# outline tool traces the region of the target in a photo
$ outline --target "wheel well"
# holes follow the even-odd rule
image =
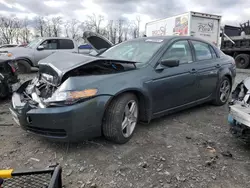
[[[225,78],[226,76],[229,80],[232,88],[232,77],[229,75],[225,75]]]
[[[21,59],[17,59],[17,61],[21,61],[19,60],[25,61],[31,65],[29,66],[33,66],[33,64],[31,60],[27,58],[19,58]]]
[[[139,120],[145,122],[149,122],[150,120],[149,108],[148,101],[145,95],[142,93],[138,91],[134,90],[128,90],[126,91],[125,91],[116,95],[113,97],[112,98],[107,104],[105,108],[106,109],[110,104],[113,100],[114,98],[118,98],[117,97],[126,93],[132,93],[137,97],[139,105]]]

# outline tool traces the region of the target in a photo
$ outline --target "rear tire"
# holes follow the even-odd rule
[[[231,82],[230,82],[229,78],[228,78],[224,76],[221,80],[217,86],[215,96],[215,100],[214,98],[213,104],[217,106],[221,106],[225,104],[228,100],[231,92],[232,86]]]
[[[113,99],[110,104],[106,110],[103,122],[102,128],[103,134],[105,138],[118,144],[123,144],[129,141],[133,135],[138,120],[139,114],[139,107],[137,98],[134,94],[130,93],[126,93],[121,95],[116,98]]]
[[[18,72],[23,74],[24,73],[30,73],[31,71],[31,66],[27,61],[23,60],[20,60],[16,63],[18,63]]]
[[[248,67],[250,62],[249,63],[250,57],[248,54],[240,54],[235,57],[236,67],[242,69],[244,69]]]

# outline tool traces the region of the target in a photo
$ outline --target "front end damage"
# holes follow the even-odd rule
[[[229,103],[229,110],[228,121],[230,125],[230,129],[232,134],[242,140],[245,141],[249,142],[250,140],[250,77],[249,77],[238,84],[234,91],[232,93],[232,99]]]
[[[86,56],[80,55],[81,59],[77,54],[75,64],[72,60],[76,56],[73,54],[68,54],[64,58],[62,53],[60,58],[63,58],[65,62],[59,59],[57,59],[56,63],[43,63],[39,64],[39,75],[32,80],[27,81],[12,95],[12,102],[10,110],[14,121],[24,129],[32,133],[48,138],[65,141],[77,141],[80,139],[93,138],[91,137],[101,136],[101,125],[106,103],[110,100],[111,96],[100,93],[98,85],[100,81],[112,74],[115,74],[136,69],[133,63],[89,57],[87,57],[87,61],[82,59]],[[52,60],[47,58],[45,62],[53,62]],[[67,63],[67,57],[72,61]],[[92,79],[96,81],[94,85]],[[59,62],[63,65],[61,67],[58,62]]]

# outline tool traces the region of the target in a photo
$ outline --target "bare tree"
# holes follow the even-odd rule
[[[125,22],[123,29],[124,35],[124,39],[125,41],[128,40],[128,35],[130,27],[130,22],[126,21],[128,22]]]
[[[94,13],[92,16],[88,16],[88,21],[87,19],[86,23],[89,29],[90,28],[95,32],[99,34],[101,34],[101,25],[104,20],[104,17],[100,15],[96,16]]]
[[[44,17],[40,17],[42,16],[38,17],[35,19],[36,23],[36,24],[35,28],[41,37],[44,37],[46,28],[46,23]]]
[[[81,25],[84,23],[80,23],[78,20],[74,19],[71,19],[73,20],[69,20],[64,23],[64,30],[66,37],[69,37],[75,39],[77,41],[79,41],[81,37],[80,33],[80,29],[82,29],[82,27],[85,27]]]
[[[51,23],[52,31],[54,37],[59,37],[61,32],[61,30],[62,18],[60,17],[55,17],[51,19]]]
[[[139,37],[140,31],[140,26],[141,20],[140,16],[137,16],[136,18],[137,32],[137,37]]]
[[[26,19],[25,18],[22,22],[22,28],[20,30],[20,37],[22,42],[25,43],[29,43],[29,41],[31,34],[30,30],[28,26],[29,26],[28,20]]]
[[[15,37],[20,29],[21,26],[20,21],[20,20],[15,17],[14,18],[0,17],[0,35],[2,39],[3,43],[13,43],[13,41]]]
[[[124,20],[119,19],[118,22],[118,43],[121,43],[122,41],[123,34],[124,30],[123,32],[123,26]]]
[[[44,22],[45,20],[45,24],[44,27],[45,25],[44,29],[45,27],[44,31],[44,35],[48,37],[50,37],[54,34],[52,34],[53,32],[52,23],[50,22],[52,22],[49,18],[45,18]]]

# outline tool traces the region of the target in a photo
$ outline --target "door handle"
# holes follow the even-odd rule
[[[222,66],[219,64],[218,64],[214,67],[219,68]]]
[[[189,72],[193,74],[197,72],[197,70],[193,68],[194,69],[190,69],[192,70]]]

